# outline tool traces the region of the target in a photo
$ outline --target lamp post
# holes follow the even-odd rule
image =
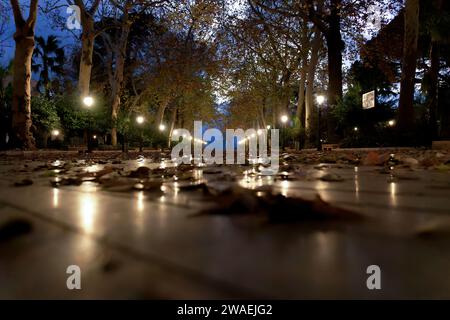
[[[283,151],[285,150],[286,130],[286,124],[289,120],[288,116],[287,115],[283,115],[281,116],[282,128],[282,147]]]
[[[140,141],[139,152],[143,152],[143,129],[142,124],[145,122],[145,118],[142,116],[137,116],[136,119],[137,124],[139,125],[140,131]]]
[[[318,151],[322,151],[321,129],[321,107],[325,101],[325,97],[322,95],[318,95],[316,98],[316,99],[318,106],[318,111],[317,130],[317,149]]]
[[[83,98],[83,103],[85,107],[88,111],[88,120],[87,139],[87,144],[88,152],[91,152],[92,150],[91,135],[91,131],[92,123],[91,115],[90,111],[89,111],[94,104],[94,100],[92,97],[88,96],[87,96]]]

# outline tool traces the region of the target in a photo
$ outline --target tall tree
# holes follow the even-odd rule
[[[111,14],[113,18],[114,29],[110,32],[102,32],[101,34],[107,53],[107,63],[106,63],[110,87],[111,91],[110,95],[111,107],[111,119],[112,123],[111,130],[111,141],[112,145],[117,145],[117,122],[121,104],[121,97],[124,86],[124,80],[125,66],[129,36],[131,29],[136,18],[140,13],[148,11],[157,7],[166,2],[166,0],[144,1],[146,0],[110,0],[111,4]]]
[[[313,96],[314,90],[315,77],[319,60],[319,55],[322,44],[322,35],[319,29],[316,27],[314,30],[314,36],[312,41],[311,52],[311,56],[307,72],[306,98],[305,101],[305,131],[307,135],[308,135],[313,127],[312,123],[313,119],[312,115],[314,111],[314,100]]]
[[[116,33],[116,38],[112,40],[108,33],[102,33],[102,37],[107,45],[110,62],[108,65],[111,69],[109,70],[111,91],[110,97],[111,105],[111,119],[112,123],[111,132],[111,143],[113,146],[117,145],[117,122],[118,118],[124,79],[124,71],[127,45],[128,41],[128,36],[131,28],[132,22],[130,18],[130,11],[133,5],[133,1],[129,0],[120,3],[112,0],[114,8],[120,12],[121,16],[119,20],[119,27]]]
[[[426,3],[422,3],[425,12],[421,12],[421,20],[427,29],[425,31],[430,39],[429,54],[430,66],[426,75],[424,78],[424,88],[426,92],[429,111],[429,119],[430,137],[433,139],[437,138],[438,134],[438,125],[437,121],[438,117],[439,91],[439,83],[440,77],[442,49],[449,43],[450,36],[450,32],[448,29],[448,22],[450,18],[450,6],[447,2],[445,5],[443,0],[433,0]]]
[[[31,130],[32,125],[31,112],[31,66],[32,58],[35,42],[34,38],[35,34],[34,30],[37,18],[38,0],[30,0],[30,5],[28,19],[24,19],[18,0],[11,0],[11,4],[13,11],[16,30],[14,35],[14,39],[16,44],[15,50],[13,75],[12,125],[13,135],[11,138],[11,144],[15,147],[26,149],[31,149],[35,148],[35,142]]]
[[[100,3],[100,0],[94,0],[92,3],[90,8],[81,0],[75,0],[75,4],[80,8],[82,32],[81,37],[81,55],[79,71],[78,89],[82,97],[89,96],[90,84],[92,69],[92,65],[94,45],[95,38],[98,33],[95,29],[94,18]]]
[[[4,53],[3,46],[3,44],[6,40],[6,31],[8,23],[9,18],[7,6],[7,3],[2,1],[1,3],[0,1],[0,57],[2,57]]]
[[[39,72],[38,89],[43,88],[44,93],[47,97],[50,95],[51,85],[50,75],[53,74],[60,75],[63,73],[64,57],[64,50],[59,46],[59,42],[55,35],[49,35],[46,40],[42,37],[36,37],[36,47],[33,53],[32,70],[34,72]]]
[[[406,130],[410,130],[414,123],[414,110],[413,105],[414,97],[415,81],[417,60],[418,50],[419,22],[420,0],[407,0],[404,13],[405,17],[405,24],[404,35],[403,52],[402,67],[401,84],[399,110],[399,117],[398,124],[401,129]]]

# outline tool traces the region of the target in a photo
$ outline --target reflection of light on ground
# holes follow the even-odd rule
[[[52,164],[53,166],[57,167],[61,165],[63,163],[59,160],[55,160]]]
[[[193,179],[196,180],[201,180],[203,177],[203,171],[201,170],[193,170]]]
[[[355,192],[356,200],[359,201],[359,193],[360,189],[359,182],[358,167],[355,167],[354,182],[355,188]]]
[[[333,234],[322,232],[318,232],[314,237],[316,247],[315,256],[317,259],[317,268],[322,269],[328,269],[331,262],[332,264],[335,257],[334,253],[336,252],[336,244],[333,238]]]
[[[136,207],[138,211],[139,212],[143,212],[145,208],[144,203],[144,193],[143,191],[139,191],[137,195],[137,198]]]
[[[178,198],[179,190],[180,192],[179,184],[178,182],[174,182],[173,187],[174,185],[173,192],[173,196],[175,199]]]
[[[86,168],[86,172],[91,172],[89,173],[96,172],[97,172],[102,169],[102,166],[97,164],[95,164]]]
[[[238,181],[239,186],[249,189],[253,190],[260,187],[273,185],[274,181],[273,177],[269,176],[253,176],[245,175],[244,173],[244,177]]]
[[[84,182],[81,186],[81,191],[86,192],[96,192],[98,189],[98,187],[96,183],[90,182]]]
[[[315,188],[318,194],[321,198],[322,199],[326,201],[329,201],[330,195],[331,195],[328,190],[328,186],[327,183],[320,180],[315,183]]]
[[[287,197],[288,195],[289,188],[290,184],[290,182],[286,180],[285,180],[281,182],[281,192],[280,192],[283,196]]]
[[[395,182],[391,182],[390,185],[390,189],[391,199],[392,205],[397,206],[397,183]]]
[[[58,208],[59,204],[59,189],[57,188],[53,188],[53,206],[54,208]]]
[[[89,232],[93,231],[94,216],[96,213],[97,202],[95,196],[91,193],[85,192],[87,193],[81,193],[80,196],[80,201],[79,212],[81,219],[81,224],[85,231]]]

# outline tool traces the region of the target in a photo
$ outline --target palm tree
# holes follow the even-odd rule
[[[33,72],[39,72],[39,80],[37,84],[38,89],[43,88],[45,94],[49,97],[51,87],[50,76],[51,74],[60,75],[63,73],[64,56],[64,50],[60,46],[56,36],[50,35],[46,40],[42,37],[36,37],[36,47],[33,56],[33,61],[32,68]]]

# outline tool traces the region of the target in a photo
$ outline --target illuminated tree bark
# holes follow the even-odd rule
[[[81,16],[82,33],[81,38],[82,43],[80,65],[79,70],[79,74],[78,89],[82,97],[88,96],[90,89],[90,83],[92,68],[92,64],[94,45],[95,37],[96,35],[94,25],[94,15],[97,10],[101,0],[95,0],[90,9],[86,8],[82,0],[75,0],[75,4],[80,8]]]
[[[414,111],[413,106],[416,68],[417,58],[417,50],[419,30],[419,14],[420,0],[407,0],[405,10],[405,27],[404,34],[403,55],[402,68],[401,85],[399,111],[399,117],[398,126],[404,131],[412,129],[414,122]]]
[[[34,35],[34,30],[37,18],[37,14],[38,0],[31,0],[29,14],[27,21],[23,17],[18,0],[11,0],[13,11],[16,30],[14,38],[16,44],[13,71],[13,88],[12,111],[12,125],[13,135],[11,138],[11,145],[23,149],[35,149],[35,142],[31,130],[32,125],[31,112],[31,61],[35,43]]]

